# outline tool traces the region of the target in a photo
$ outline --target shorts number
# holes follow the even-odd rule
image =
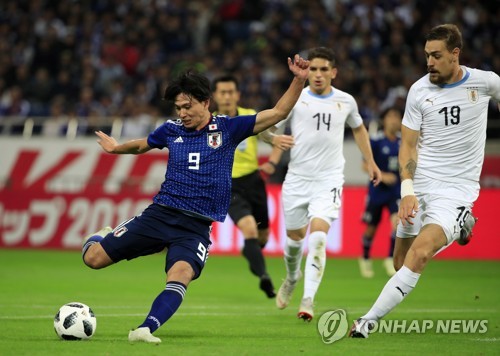
[[[198,246],[198,251],[197,255],[200,259],[204,263],[207,256],[207,248],[200,242]]]
[[[340,200],[342,192],[342,188],[334,188],[330,191],[332,192],[333,202],[335,204],[337,204]]]
[[[457,208],[459,211],[458,217],[457,217],[456,221],[459,225],[459,228],[462,229],[464,225],[465,221],[470,214],[471,212],[468,210],[466,210],[466,207],[462,206],[461,207],[457,207]]]
[[[200,153],[198,152],[196,153],[189,153],[188,159],[190,166],[189,164],[188,169],[197,170],[199,170],[200,157]]]

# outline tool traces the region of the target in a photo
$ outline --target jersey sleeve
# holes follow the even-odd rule
[[[489,88],[488,94],[494,99],[498,102],[500,102],[500,76],[495,73],[491,71],[490,71],[486,73],[486,79],[488,83],[488,90]]]
[[[351,96],[349,99],[351,103],[351,110],[347,118],[346,122],[350,128],[356,128],[362,125],[363,124],[363,120],[360,114],[359,113],[358,106],[355,99]]]
[[[253,130],[255,126],[256,118],[256,114],[252,115],[238,116],[227,120],[227,126],[229,131],[232,138],[235,142],[240,142],[250,136],[254,135]]]
[[[415,86],[412,86],[409,91],[407,98],[404,115],[403,117],[402,124],[407,127],[411,129],[416,131],[420,131],[422,122],[422,115],[417,103]]]
[[[147,139],[148,146],[155,148],[161,149],[167,147],[166,145],[166,141],[167,129],[166,123],[164,123],[153,131],[149,135]]]

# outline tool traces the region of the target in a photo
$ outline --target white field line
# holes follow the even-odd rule
[[[266,306],[226,306],[211,305],[207,306],[182,306],[180,311],[175,315],[184,316],[229,316],[248,315],[250,310],[252,315],[259,316],[266,316],[280,312],[272,306],[264,307]],[[98,317],[126,317],[145,316],[147,313],[147,306],[118,306],[96,306],[92,308]],[[443,314],[470,313],[498,313],[498,309],[482,309],[478,308],[470,309],[465,309],[421,308],[414,308],[410,309],[403,309],[394,314],[399,315],[405,315],[410,314],[415,315],[424,314],[440,314],[440,318],[442,319]],[[54,317],[55,311],[53,315],[0,315],[0,320],[18,320],[41,319],[50,319]],[[128,309],[142,310],[138,313],[103,313],[102,311],[117,309],[123,310]],[[351,308],[346,311],[351,315],[356,315],[365,312],[367,308]],[[31,305],[29,306],[22,306],[23,310],[30,309],[53,308],[53,306],[45,305]],[[326,310],[324,309],[318,310],[319,314],[331,310],[340,309],[338,308],[331,308]],[[11,309],[15,305],[9,305]]]

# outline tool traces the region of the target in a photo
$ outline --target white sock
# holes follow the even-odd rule
[[[421,274],[413,272],[404,265],[396,274],[389,279],[372,308],[361,318],[368,320],[378,320],[390,312],[394,308],[403,301],[403,300],[413,289],[416,285]]]
[[[287,237],[285,244],[284,254],[285,264],[287,272],[287,278],[293,281],[297,280],[299,277],[299,275],[301,264],[303,248],[303,240],[297,241],[291,239]]]
[[[321,231],[317,231],[310,234],[308,247],[309,249],[306,261],[305,269],[304,290],[303,298],[311,297],[313,300],[318,289],[323,276],[326,260],[326,233]]]

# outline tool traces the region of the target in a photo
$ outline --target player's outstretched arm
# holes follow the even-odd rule
[[[290,71],[294,74],[294,78],[291,83],[288,89],[276,104],[274,108],[262,111],[257,114],[256,121],[253,132],[255,134],[264,130],[286,118],[296,103],[301,93],[308,76],[310,62],[304,59],[297,54],[296,54],[293,60],[288,57],[288,64]]]
[[[412,220],[419,208],[418,205],[418,201],[413,190],[413,180],[417,165],[417,145],[419,137],[419,131],[412,130],[403,125],[402,130],[401,142],[398,160],[399,160],[401,184],[401,200],[398,215],[403,225],[407,224],[413,224]]]
[[[152,149],[147,143],[147,138],[132,140],[126,142],[122,144],[120,144],[112,137],[108,135],[101,131],[96,131],[95,133],[99,138],[97,141],[106,152],[116,154],[139,154],[144,153]]]
[[[366,170],[369,175],[371,182],[376,186],[380,183],[382,175],[381,171],[375,162],[370,144],[369,135],[364,125],[362,124],[356,128],[352,128],[353,135],[357,145],[361,152],[363,156],[366,167]]]

